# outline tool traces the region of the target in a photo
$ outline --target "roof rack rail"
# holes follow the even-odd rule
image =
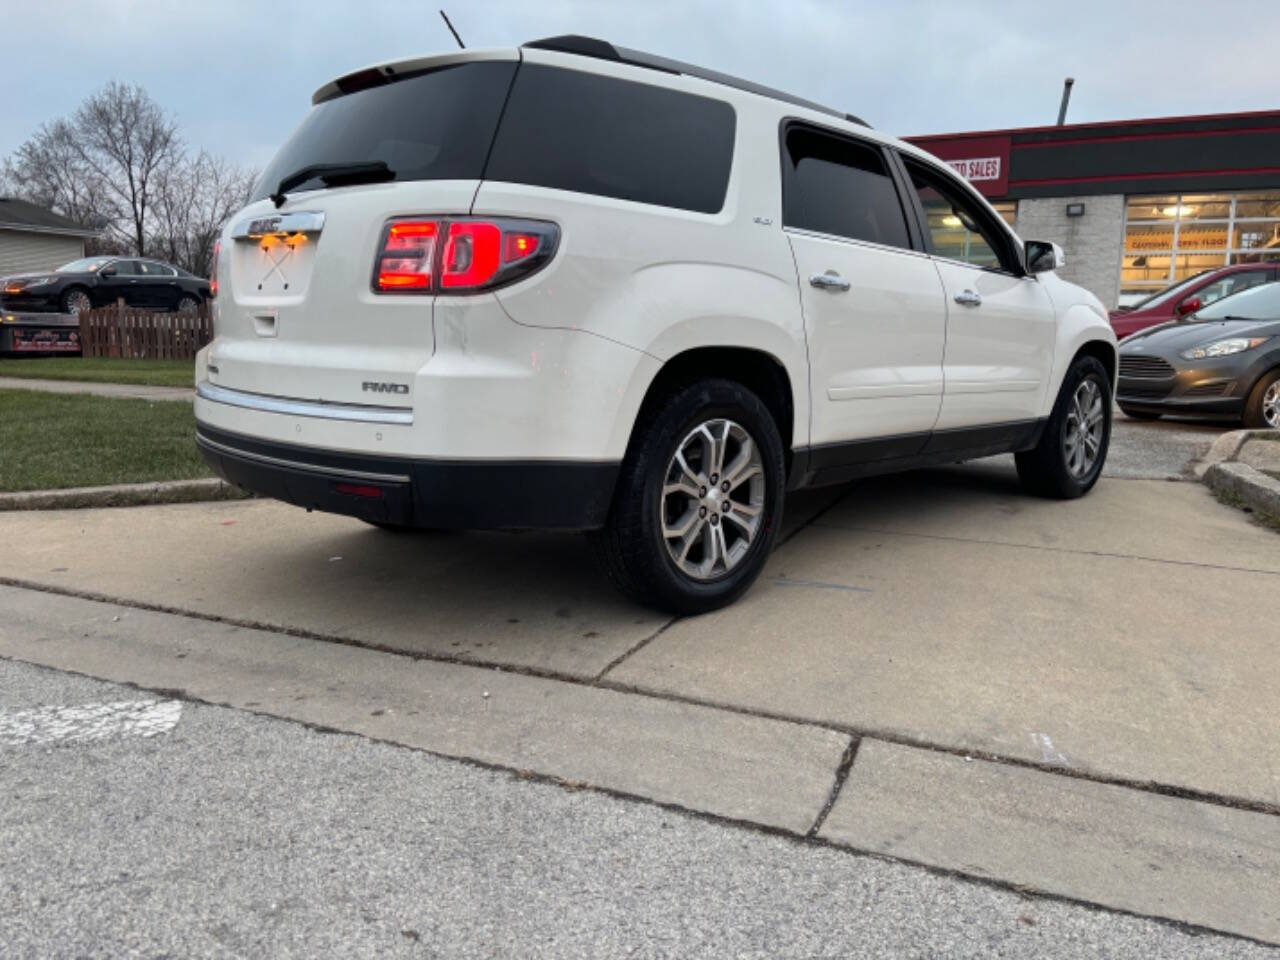
[[[870,124],[855,115],[833,109],[806,99],[729,75],[675,60],[617,46],[600,39],[578,35],[563,35],[526,42],[523,47],[567,53],[623,63],[673,74],[687,75],[827,114],[869,128]]]

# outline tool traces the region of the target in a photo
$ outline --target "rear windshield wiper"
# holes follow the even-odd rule
[[[300,169],[284,177],[279,183],[275,192],[269,196],[277,208],[283,205],[288,190],[314,179],[319,179],[329,186],[377,182],[394,179],[396,174],[382,161],[326,164],[314,164]]]

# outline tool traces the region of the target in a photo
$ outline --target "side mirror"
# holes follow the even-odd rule
[[[116,275],[117,271],[115,267],[108,266],[103,268],[100,272],[99,275],[103,277],[111,277]]]
[[[1027,240],[1024,245],[1024,249],[1026,269],[1029,274],[1035,274],[1055,270],[1065,266],[1066,261],[1064,252],[1058,244],[1049,241]]]
[[[1201,309],[1203,305],[1201,299],[1197,296],[1191,296],[1181,301],[1177,307],[1177,312],[1179,316],[1185,316]]]

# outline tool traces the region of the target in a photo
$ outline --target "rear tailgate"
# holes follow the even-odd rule
[[[446,57],[360,72],[321,89],[315,108],[265,172],[254,201],[233,219],[222,240],[215,320],[217,337],[209,354],[211,382],[224,388],[298,400],[409,407],[414,374],[433,355],[432,295],[412,292],[375,293],[372,284],[378,248],[388,219],[469,211],[516,65],[515,53]],[[287,176],[312,165],[382,162],[396,175],[393,181],[329,186],[315,178],[288,191],[281,207],[268,197]]]

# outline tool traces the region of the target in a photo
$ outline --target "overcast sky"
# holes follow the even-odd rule
[[[244,165],[262,167],[308,109],[312,91],[336,76],[367,64],[454,47],[436,10],[443,4],[468,47],[514,46],[525,40],[566,33],[586,34],[748,78],[862,116],[874,126],[901,135],[988,129],[1053,123],[1065,75],[1076,77],[1069,122],[1280,108],[1275,45],[1280,33],[1280,0],[1052,0],[1044,2],[989,0],[757,0],[735,3],[724,0],[429,0],[305,0],[184,0],[180,2],[109,0],[0,0],[5,124],[0,129],[0,155],[7,155],[46,121],[73,111],[80,101],[111,78],[141,85],[179,120],[187,140]]]

